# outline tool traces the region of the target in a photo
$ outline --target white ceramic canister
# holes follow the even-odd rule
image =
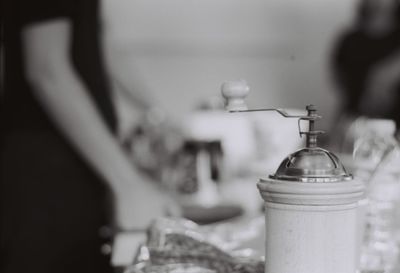
[[[359,249],[358,229],[359,215],[358,204],[364,195],[364,187],[362,183],[354,180],[346,171],[335,155],[323,149],[311,145],[290,155],[283,161],[275,174],[259,180],[258,187],[265,202],[266,232],[265,267],[265,273],[355,273],[358,267]]]

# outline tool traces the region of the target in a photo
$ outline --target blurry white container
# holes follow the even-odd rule
[[[186,117],[183,123],[183,131],[185,139],[188,139],[198,141],[213,141],[217,140],[221,142],[223,151],[224,165],[226,172],[239,172],[243,169],[248,167],[248,163],[255,161],[256,145],[253,127],[247,116],[240,114],[233,115],[221,110],[214,110],[212,111],[197,111],[192,113]]]
[[[392,272],[393,268],[398,264],[399,247],[398,246],[399,240],[400,224],[399,220],[400,214],[400,166],[399,145],[394,137],[395,129],[395,124],[392,120],[374,119],[360,119],[356,125],[359,130],[359,138],[355,141],[354,154],[354,161],[356,166],[355,175],[365,183],[367,188],[369,202],[366,208],[367,218],[365,235],[363,242],[363,247],[361,263],[361,268],[367,270],[385,270],[385,272]]]

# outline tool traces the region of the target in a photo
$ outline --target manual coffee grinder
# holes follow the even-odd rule
[[[362,183],[353,179],[347,172],[337,157],[332,153],[317,146],[317,136],[324,132],[315,130],[315,122],[321,118],[317,113],[316,107],[310,104],[306,108],[307,115],[291,115],[282,109],[257,109],[247,110],[244,100],[250,89],[242,81],[225,83],[222,87],[222,94],[226,100],[226,108],[231,112],[275,111],[287,118],[297,118],[300,137],[306,135],[306,147],[291,154],[284,159],[274,174],[260,179],[257,185],[265,204],[265,223],[266,227],[265,258],[265,273],[355,273],[358,265],[360,240],[358,240],[359,213],[358,202],[364,197],[364,187]],[[302,131],[300,125],[302,121],[308,122],[308,131]]]

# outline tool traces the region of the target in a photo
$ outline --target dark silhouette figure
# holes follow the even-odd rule
[[[332,64],[335,78],[342,100],[342,107],[339,118],[344,116],[351,119],[361,116],[392,119],[396,121],[398,129],[400,124],[400,0],[362,0],[357,11],[357,15],[354,26],[340,38],[334,50]]]

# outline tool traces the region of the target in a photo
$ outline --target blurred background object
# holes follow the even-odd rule
[[[133,264],[127,268],[127,272],[134,273],[154,272],[148,270],[155,267],[160,267],[164,269],[156,272],[169,272],[166,267],[173,267],[176,271],[170,272],[192,272],[191,269],[198,268],[204,269],[198,272],[208,272],[208,270],[221,273],[237,273],[241,272],[245,273],[260,273],[264,271],[262,251],[262,240],[258,240],[263,237],[263,216],[249,220],[236,222],[227,222],[217,225],[199,226],[192,222],[187,220],[175,219],[158,219],[149,229],[148,242],[141,247]]]
[[[398,141],[394,138],[395,124],[392,120],[358,118],[352,127],[352,134],[357,137],[354,143],[353,158],[354,162],[353,167],[354,174],[357,179],[365,184],[367,188],[367,198],[364,208],[365,209],[366,221],[359,231],[362,239],[361,258],[360,265],[362,270],[382,270],[385,272],[397,272],[399,264],[399,242],[400,226],[398,221],[400,213],[400,151]]]
[[[362,116],[373,118],[382,118],[395,120],[398,127],[400,122],[400,3],[396,0],[385,0],[381,1],[371,0],[360,0],[355,14],[355,18],[352,26],[342,34],[333,50],[332,63],[333,72],[341,99],[341,105],[338,110],[337,121],[335,128],[338,132],[334,135],[336,143],[340,142],[344,133],[348,130],[351,123],[356,118]]]

